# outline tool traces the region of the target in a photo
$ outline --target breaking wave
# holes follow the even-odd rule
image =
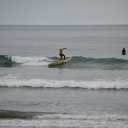
[[[114,58],[97,58],[85,57],[79,56],[75,56],[71,58],[73,59],[65,65],[65,68],[76,68],[81,69],[79,68],[86,69],[95,69],[100,68],[98,69],[113,70],[118,70],[123,69],[127,70],[128,68],[128,60],[124,59]],[[44,66],[48,65],[51,61],[56,61],[60,59],[57,57],[26,57],[16,56],[12,56],[0,55],[0,67],[11,67],[19,65],[30,66]],[[57,66],[55,67],[61,67],[59,66],[61,65]]]
[[[0,118],[2,118],[2,120],[0,120],[0,123],[2,127],[40,127],[51,128],[55,127],[60,128],[73,128],[71,127],[78,128],[86,128],[91,127],[95,128],[100,127],[100,128],[104,127],[115,128],[115,127],[120,128],[123,126],[123,128],[127,128],[128,124],[127,125],[128,117],[127,115],[109,114],[93,114],[91,115],[87,113],[83,114],[69,114],[57,113],[37,112],[22,112],[16,111],[0,110]],[[15,119],[12,119],[13,118]]]
[[[0,80],[0,87],[23,87],[40,88],[55,88],[53,89],[62,88],[74,88],[91,89],[111,89],[109,90],[114,89],[126,89],[127,91],[128,87],[128,81],[126,80],[116,79],[112,81],[102,80],[86,81],[88,80],[84,81],[67,80],[57,80],[41,79],[21,79],[13,77],[11,78],[5,77],[1,77]]]
[[[26,65],[37,66],[41,66],[48,65],[48,64],[50,60],[46,57],[26,57],[14,56],[0,55],[0,67],[13,67],[19,65]]]

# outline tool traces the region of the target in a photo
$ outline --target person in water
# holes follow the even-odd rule
[[[60,60],[61,60],[64,55],[64,59],[65,59],[65,55],[63,54],[63,50],[68,48],[64,48],[59,50]]]
[[[124,49],[123,47],[122,54],[123,55],[127,54],[126,53],[125,47]]]

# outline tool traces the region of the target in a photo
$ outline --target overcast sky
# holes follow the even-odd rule
[[[128,0],[0,0],[0,24],[4,24],[29,25],[82,25],[101,24],[128,24]]]

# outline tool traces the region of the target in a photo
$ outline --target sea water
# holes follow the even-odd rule
[[[24,26],[16,25],[1,25],[0,28],[0,128],[7,127],[7,128],[14,127],[18,128],[21,127],[64,128],[128,128],[128,57],[127,53],[128,49],[128,25],[80,25],[76,26],[64,25],[53,26],[55,25],[43,26],[39,25],[32,26],[22,25]],[[64,48],[68,48],[63,51],[66,57],[72,56],[72,60],[64,64],[51,67],[47,67],[49,63],[60,59],[58,52],[60,48]],[[122,49],[126,48],[126,55],[121,55]]]

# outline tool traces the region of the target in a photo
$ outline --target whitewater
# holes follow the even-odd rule
[[[85,81],[66,80],[57,80],[41,79],[20,79],[15,76],[6,76],[4,77],[0,77],[0,87],[25,87],[42,88],[75,88],[92,89],[128,89],[128,80],[126,80],[116,79],[112,81],[102,80]]]
[[[128,68],[127,64],[128,66],[128,60],[123,58],[124,59],[120,58],[113,58],[115,57],[109,58],[97,58],[87,57],[77,56],[73,56],[71,60],[65,67],[66,68],[80,68],[78,69],[83,68],[83,69],[92,68],[97,68],[94,66],[100,67],[98,68],[103,68],[104,66],[104,69],[108,70],[109,68],[114,70],[114,69],[118,70],[122,69],[126,69]],[[45,66],[49,64],[51,62],[53,62],[59,60],[59,58],[57,57],[39,57],[35,56],[31,57],[31,56],[26,57],[16,56],[0,55],[0,66],[3,67],[7,67],[19,65],[37,66]],[[58,67],[62,65],[60,65],[55,66]]]

